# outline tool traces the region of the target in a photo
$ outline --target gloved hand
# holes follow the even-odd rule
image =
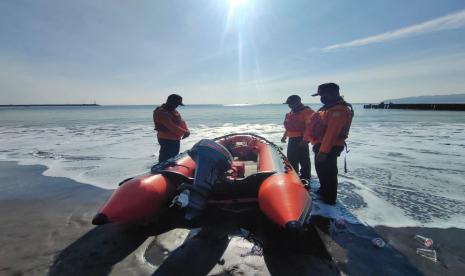
[[[190,131],[187,131],[187,133],[186,131],[182,137],[182,139],[184,139],[190,136]]]

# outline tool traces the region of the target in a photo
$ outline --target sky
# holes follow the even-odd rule
[[[465,93],[465,0],[352,0],[317,1],[313,0],[118,0],[53,0],[0,0],[0,104],[63,104],[96,103],[108,105],[161,104],[171,92],[182,95],[186,104],[257,104],[282,103],[290,94],[299,94],[305,103],[316,103],[320,99],[310,96],[320,83],[333,82],[338,83],[346,100],[355,103],[379,102],[386,99],[425,95],[439,95]]]

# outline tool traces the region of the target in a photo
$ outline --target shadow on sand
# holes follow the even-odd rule
[[[212,222],[206,224],[201,230],[190,235],[185,239],[184,243],[171,252],[167,257],[160,254],[152,258],[151,263],[158,267],[152,275],[207,275],[216,266],[217,275],[245,275],[252,270],[261,274],[284,275],[305,275],[317,273],[321,275],[337,275],[337,269],[331,265],[330,255],[326,251],[315,231],[311,229],[305,232],[294,235],[289,235],[277,229],[261,216],[252,223],[247,225],[242,224],[238,225],[233,219],[228,223],[220,225]],[[96,227],[70,245],[57,255],[48,275],[109,275],[114,266],[131,254],[150,237],[160,231],[149,227],[131,227],[122,225],[111,224]],[[247,239],[251,243],[257,245],[261,251],[252,258],[247,258],[249,270],[239,267],[244,256],[236,252],[233,261],[223,259],[227,246],[238,247],[238,243],[231,245],[231,237],[241,236],[240,227],[245,227],[254,233],[254,241]],[[129,271],[139,272],[145,270],[135,267],[125,267]],[[132,263],[133,266],[142,265],[142,263]]]
[[[149,233],[146,229],[139,227],[130,227],[122,225],[109,224],[94,228],[59,253],[49,271],[49,275],[107,275],[111,272],[113,265],[117,264],[134,251],[149,237]]]
[[[118,272],[129,271],[137,275],[203,275],[247,275],[251,274],[268,275],[339,275],[343,273],[349,275],[419,275],[418,270],[410,264],[406,258],[392,247],[374,248],[369,241],[361,235],[376,235],[373,229],[365,226],[351,226],[351,231],[334,231],[334,220],[322,217],[312,217],[313,224],[304,232],[289,234],[277,229],[261,215],[253,212],[248,219],[236,220],[222,216],[215,215],[198,231],[192,231],[180,246],[169,252],[159,244],[152,242],[148,247],[159,247],[157,253],[148,256],[143,252],[145,260],[138,262],[129,262],[122,266],[120,262],[135,251],[150,237],[167,231],[148,227],[131,227],[112,224],[96,227],[70,245],[58,255],[49,271],[49,275],[110,275],[114,265],[118,264]],[[240,243],[230,237],[241,236],[241,228],[253,232],[253,239],[247,238],[247,242],[260,246],[260,252],[251,258],[246,258],[239,251]],[[174,242],[168,239],[163,242]],[[228,250],[235,253],[224,253]],[[147,261],[154,266],[150,267]],[[236,247],[236,251],[230,247]]]

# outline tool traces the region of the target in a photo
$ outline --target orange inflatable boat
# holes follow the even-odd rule
[[[182,219],[188,222],[194,222],[201,218],[203,213],[210,208],[221,208],[225,207],[234,212],[234,206],[249,203],[256,206],[273,223],[281,228],[294,230],[303,229],[309,217],[311,208],[311,198],[307,189],[278,147],[264,138],[253,134],[232,134],[211,140],[205,139],[194,145],[192,149],[164,162],[154,165],[150,172],[123,181],[93,219],[92,224],[99,225],[109,223],[138,223],[150,221],[161,215],[182,210]]]

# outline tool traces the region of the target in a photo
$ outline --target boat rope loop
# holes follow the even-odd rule
[[[345,151],[344,160],[344,172],[346,173],[348,172],[347,165],[347,154],[351,151],[348,148],[347,144],[348,143],[344,142]]]

